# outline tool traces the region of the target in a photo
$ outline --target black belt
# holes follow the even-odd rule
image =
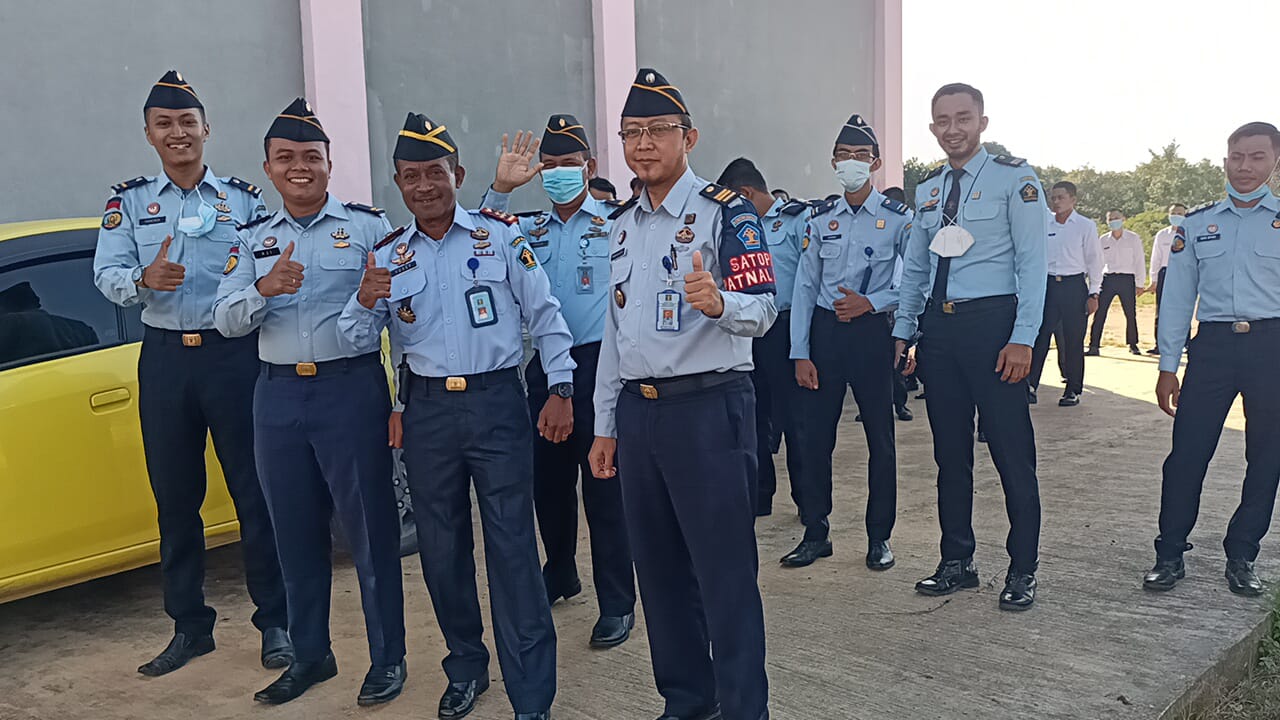
[[[180,331],[145,326],[144,335],[144,341],[148,341],[161,344],[172,344],[190,348],[197,348],[209,345],[216,345],[244,338],[227,338],[215,329]]]
[[[409,382],[411,389],[421,387],[429,393],[442,391],[453,392],[460,392],[519,382],[519,368],[511,367],[477,374],[442,377],[425,377],[410,373]]]
[[[381,364],[380,353],[376,351],[362,355],[319,362],[305,362],[293,364],[278,364],[263,362],[263,366],[269,377],[308,377],[325,376],[343,373],[367,366],[376,366]]]
[[[1247,321],[1201,321],[1198,326],[1203,329],[1226,329],[1235,334],[1248,334],[1253,332],[1272,331],[1280,329],[1280,318],[1273,318]]]
[[[932,312],[949,315],[992,309],[1009,305],[1017,305],[1017,295],[1008,294],[961,301],[955,301],[936,303],[931,299],[926,308],[926,312]]]
[[[750,377],[747,371],[727,371],[725,372],[710,372],[669,378],[632,380],[625,381],[623,389],[632,394],[652,400],[665,399],[715,387],[740,379]]]
[[[1084,273],[1076,273],[1078,274],[1064,275],[1059,275],[1049,274],[1048,277],[1056,282],[1062,282],[1065,280],[1084,279]]]

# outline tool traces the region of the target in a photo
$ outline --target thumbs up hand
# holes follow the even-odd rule
[[[391,277],[389,269],[378,267],[374,253],[369,251],[363,277],[359,289],[357,299],[362,306],[368,309],[373,309],[378,299],[389,298],[391,294]]]
[[[685,275],[685,299],[690,306],[702,312],[707,316],[713,318],[718,318],[724,313],[724,304],[722,295],[711,273],[704,270],[701,251],[695,249],[692,258],[692,272]]]
[[[279,257],[270,271],[256,282],[259,293],[265,298],[286,294],[297,294],[304,277],[304,265],[291,260],[295,248],[295,244],[292,240]]]
[[[149,289],[168,292],[175,291],[183,283],[185,276],[185,267],[179,264],[168,261],[168,254],[172,240],[171,234],[162,243],[152,263],[145,268],[142,277],[142,286]]]

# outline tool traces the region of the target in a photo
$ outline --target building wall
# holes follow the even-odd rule
[[[655,68],[681,89],[701,136],[690,161],[698,175],[713,181],[732,158],[744,155],[755,161],[771,187],[784,187],[796,196],[817,197],[840,191],[829,164],[833,142],[842,124],[856,111],[871,121],[873,114],[875,0],[807,0],[803,3],[747,2],[740,0],[635,0],[637,66]]]
[[[152,85],[167,69],[178,69],[192,85],[207,108],[212,131],[205,159],[218,175],[234,174],[263,186],[261,139],[275,114],[303,91],[298,3],[285,0],[220,0],[216,3],[192,3],[169,0],[115,0],[106,3],[75,0],[0,3],[0,97],[6,98],[0,113],[0,134],[6,146],[0,184],[0,222],[100,214],[111,184],[133,177],[160,173],[159,160],[143,136],[142,106]]]
[[[475,207],[493,178],[502,134],[532,129],[539,137],[551,113],[574,113],[589,131],[595,126],[591,0],[542,0],[537,3],[513,3],[502,0],[366,0],[363,6],[371,157],[374,201],[398,224],[409,217],[392,179],[394,169],[391,158],[396,136],[409,111],[420,112],[446,127],[456,142],[467,174],[459,199],[465,207]],[[547,201],[536,178],[512,198],[511,210],[535,209]]]

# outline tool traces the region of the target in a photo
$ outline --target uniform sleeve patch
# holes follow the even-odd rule
[[[732,218],[730,221],[731,225],[736,227],[746,222],[757,219],[753,213],[740,213]]]
[[[761,240],[759,231],[754,223],[748,223],[742,225],[737,231],[736,236],[746,249],[753,250],[757,250],[761,248]],[[738,217],[745,217],[749,220],[754,219],[754,216],[744,214]],[[736,225],[738,220],[735,218],[732,222]]]
[[[123,218],[122,213],[118,210],[111,210],[105,214],[102,223],[102,227],[107,230],[113,230],[121,225]]]
[[[1028,182],[1021,187],[1020,196],[1024,203],[1031,203],[1039,201],[1039,193],[1038,189],[1034,183]]]
[[[538,267],[537,259],[531,249],[526,246],[521,248],[519,255],[519,259],[526,271],[530,271]]]
[[[113,210],[119,210],[122,203],[122,198],[119,196],[114,196],[107,201],[104,212],[109,212]]]
[[[763,251],[745,253],[729,258],[728,264],[730,272],[724,279],[725,290],[733,292],[739,292],[762,286],[772,286],[775,282],[771,253]]]

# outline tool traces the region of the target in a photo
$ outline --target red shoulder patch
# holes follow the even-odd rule
[[[512,214],[488,208],[481,208],[480,213],[485,216],[503,223],[509,226],[518,222],[518,218]]]
[[[373,249],[376,250],[388,245],[405,232],[408,226],[404,225],[394,230],[376,244]]]

